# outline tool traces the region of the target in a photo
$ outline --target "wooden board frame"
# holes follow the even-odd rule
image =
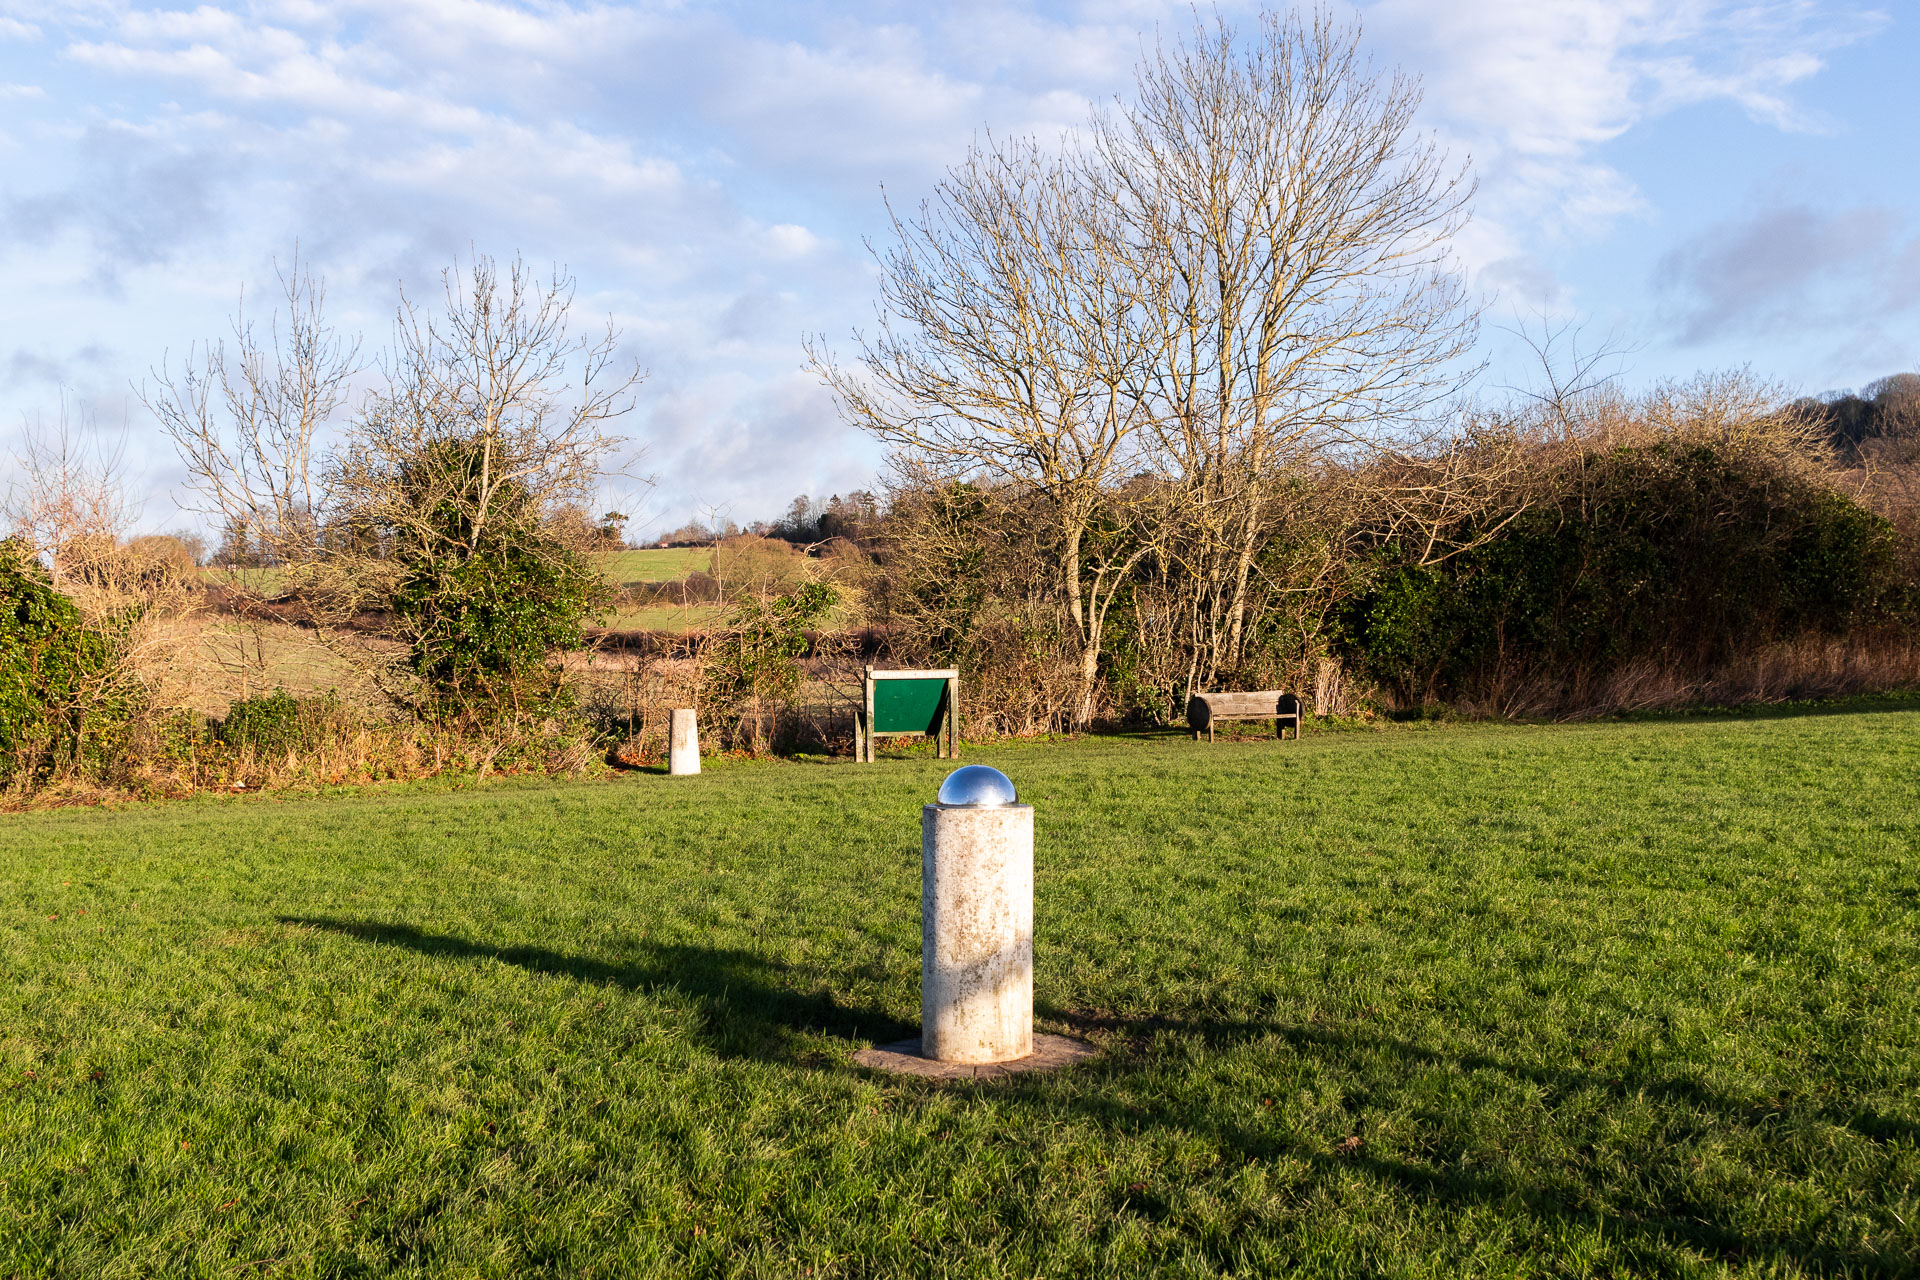
[[[937,758],[958,759],[958,734],[960,685],[958,669],[894,670],[877,670],[870,665],[865,668],[863,705],[854,711],[854,744],[856,761],[876,763],[876,740],[881,737],[932,736],[935,741]],[[905,730],[875,730],[875,688],[877,682],[891,679],[944,680],[945,686],[931,731]]]

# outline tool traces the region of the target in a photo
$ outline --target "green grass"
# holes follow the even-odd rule
[[[217,585],[233,585],[245,591],[270,598],[278,595],[281,589],[282,569],[275,567],[229,569],[217,566],[207,566],[200,570],[201,581]]]
[[[676,581],[696,571],[708,571],[714,554],[710,547],[680,547],[630,550],[609,553],[602,557],[603,567],[608,579],[616,584]]]
[[[616,585],[676,581],[696,571],[707,571],[711,564],[713,552],[709,547],[627,549],[598,556],[607,579]],[[203,570],[203,577],[214,582],[235,582],[269,597],[278,592],[281,572],[278,568],[229,570],[211,567]]]
[[[663,604],[613,610],[602,619],[601,625],[612,631],[637,631],[646,630],[676,632],[696,631],[719,623],[726,615],[726,607],[715,604],[696,604],[690,605]]]
[[[931,759],[712,767],[701,777],[558,786],[520,782],[30,815],[0,822],[5,978],[0,1023],[0,1276],[1252,1276],[1891,1276],[1920,1274],[1920,795],[1920,716],[1909,702],[1776,719],[1310,734],[1303,743],[1105,740],[968,751],[1009,771],[1038,810],[1037,993],[1041,1026],[1097,1040],[1098,1060],[1059,1075],[955,1086],[867,1076],[847,1062],[856,1048],[910,1034],[917,1019],[918,811],[943,770]]]

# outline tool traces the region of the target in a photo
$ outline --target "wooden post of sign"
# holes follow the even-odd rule
[[[949,759],[958,759],[958,732],[960,711],[959,706],[959,682],[957,674],[947,680],[947,694],[946,727],[947,735],[947,755]]]
[[[950,692],[951,680],[943,684],[940,700],[933,725],[934,731],[933,735],[936,752],[936,759],[944,759],[949,755],[948,746],[948,731],[951,719],[948,707],[948,696]]]
[[[875,729],[875,690],[872,676],[873,668],[869,663],[865,669],[864,693],[865,709],[865,729],[864,738],[865,754],[862,758],[864,762],[875,762]]]

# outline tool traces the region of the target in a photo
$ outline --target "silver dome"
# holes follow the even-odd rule
[[[937,799],[941,805],[976,807],[996,807],[1017,803],[1016,788],[1005,774],[996,769],[981,765],[968,765],[960,768],[949,774],[940,787]]]

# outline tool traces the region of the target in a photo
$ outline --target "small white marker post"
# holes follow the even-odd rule
[[[700,774],[700,754],[695,709],[674,709],[671,713],[671,729],[669,749],[669,774],[675,776]]]

